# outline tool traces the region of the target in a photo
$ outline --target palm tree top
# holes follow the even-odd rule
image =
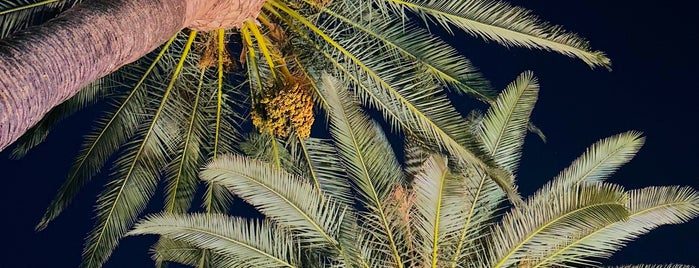
[[[630,241],[662,225],[683,223],[699,216],[699,192],[689,187],[671,186],[656,186],[633,190],[606,181],[620,166],[631,160],[644,142],[641,132],[631,131],[603,139],[592,145],[564,171],[543,186],[518,207],[505,206],[505,193],[482,172],[472,166],[459,166],[453,158],[407,142],[405,167],[402,171],[381,130],[376,127],[340,83],[327,78],[321,86],[327,100],[333,103],[330,118],[333,153],[289,156],[291,162],[336,162],[342,169],[332,171],[333,184],[313,181],[313,174],[327,173],[320,164],[301,171],[281,168],[272,163],[241,155],[226,155],[209,164],[200,174],[202,180],[221,186],[254,206],[266,216],[261,220],[222,215],[160,213],[148,216],[136,225],[129,235],[158,234],[173,241],[154,249],[153,256],[158,262],[169,261],[196,266],[197,248],[212,250],[212,264],[216,267],[380,267],[510,267],[532,268],[553,267],[599,267],[601,261],[621,249]],[[517,163],[523,140],[516,138],[524,135],[537,93],[535,78],[526,72],[506,89],[486,113],[477,133],[483,147],[491,135],[503,135],[501,129],[511,129],[502,138],[502,144],[489,150],[498,162]],[[690,267],[678,265],[653,266],[640,265],[631,267]],[[521,118],[502,121],[494,118]],[[376,133],[372,137],[361,132]],[[318,141],[306,140],[307,145]]]
[[[540,20],[529,11],[498,1],[351,0],[173,1],[172,12],[183,16],[175,18],[156,12],[147,15],[155,21],[177,21],[152,46],[160,46],[146,55],[134,54],[126,58],[136,61],[117,70],[124,62],[95,67],[116,71],[97,81],[67,79],[54,67],[56,82],[76,80],[77,85],[91,84],[83,90],[65,93],[68,100],[55,107],[42,107],[48,113],[17,142],[13,155],[20,156],[41,142],[58,121],[88,105],[102,100],[115,105],[100,118],[94,131],[89,133],[73,167],[37,227],[43,229],[67,208],[82,187],[106,166],[111,166],[110,181],[97,199],[95,227],[88,237],[84,252],[86,266],[100,266],[109,256],[123,234],[134,222],[161,183],[165,185],[164,212],[179,213],[195,209],[198,168],[222,154],[244,152],[246,146],[263,145],[266,158],[278,167],[293,165],[283,157],[299,152],[285,152],[283,144],[289,140],[313,149],[328,148],[324,142],[305,144],[318,114],[329,115],[334,106],[318,86],[323,72],[332,73],[366,107],[375,108],[394,131],[412,137],[422,145],[454,158],[461,165],[476,165],[505,192],[511,202],[523,203],[513,182],[518,152],[503,149],[503,143],[518,141],[521,137],[493,137],[486,146],[480,146],[470,124],[466,123],[447,98],[448,90],[467,94],[485,102],[495,103],[495,91],[470,62],[454,48],[427,30],[424,24],[434,22],[448,30],[459,29],[477,37],[507,45],[550,50],[581,59],[590,66],[609,66],[610,60],[602,53],[592,49],[583,38]],[[142,16],[142,10],[120,6],[124,3],[138,7],[141,0],[110,1],[49,0],[34,2],[14,0],[0,3],[0,37],[12,41],[11,34],[24,30],[24,37],[40,28],[27,29],[32,23],[49,19],[41,15],[62,13],[60,21],[81,20],[78,10],[89,11],[92,6],[120,8],[126,16]],[[210,213],[228,210],[231,194],[222,187],[212,184],[206,186],[201,210]],[[83,51],[68,51],[65,55],[86,55],[92,46],[77,40],[64,40],[60,44],[76,42]],[[124,24],[128,32],[151,36],[150,30],[168,27],[153,25],[139,29]],[[214,11],[234,9],[242,14],[238,19],[230,19]],[[308,160],[307,167],[320,163],[335,171],[332,161]],[[40,29],[53,39],[50,22]],[[94,26],[81,23],[85,32],[94,32]],[[135,46],[149,52],[151,48],[132,40]],[[257,130],[249,135],[248,118]],[[317,173],[316,181],[327,181],[327,176]],[[383,172],[366,167],[367,171],[390,177]],[[0,108],[1,118],[14,116]],[[413,19],[408,13],[423,18],[425,23]],[[501,129],[501,136],[505,136],[511,129]],[[135,21],[147,21],[142,17],[130,17]],[[533,85],[517,84],[526,89]],[[69,49],[73,46],[51,46]]]

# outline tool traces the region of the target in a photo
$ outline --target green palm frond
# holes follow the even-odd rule
[[[78,3],[82,2],[82,0],[15,0],[11,1],[5,0],[0,2],[0,39],[3,39],[7,37],[11,34],[32,25],[37,22],[34,20],[45,20],[45,16],[57,11],[60,12]]]
[[[276,223],[290,229],[297,235],[302,238],[305,246],[335,248],[339,247],[336,237],[339,229],[343,222],[342,217],[349,216],[346,208],[336,203],[328,195],[321,198],[321,194],[317,193],[310,184],[301,179],[271,165],[241,156],[223,156],[208,165],[208,169],[202,171],[201,178],[206,181],[223,186],[236,195],[253,205]]]
[[[150,122],[143,130],[143,138],[128,145],[129,149],[115,162],[114,180],[109,183],[106,190],[98,197],[96,208],[97,216],[97,224],[86,240],[85,248],[83,254],[83,267],[100,267],[107,259],[123,235],[145,207],[148,201],[154,192],[160,177],[160,171],[166,164],[171,151],[177,143],[179,136],[171,126],[177,123],[169,123],[175,118],[169,110],[166,104],[174,89],[175,83],[185,62],[187,55],[196,36],[196,31],[190,33],[182,55],[173,73],[169,83],[162,93],[162,99]],[[166,123],[158,124],[161,119]]]
[[[565,266],[569,264],[596,265],[600,259],[607,258],[634,239],[662,225],[683,223],[699,215],[699,192],[687,187],[650,187],[628,192],[629,200],[626,205],[629,211],[629,216],[626,221],[614,222],[595,228],[588,228],[582,229],[570,237],[563,237],[558,246],[543,254],[541,258],[531,263],[532,268],[560,266]]]
[[[554,180],[566,184],[572,184],[604,181],[618,169],[633,158],[643,145],[645,139],[640,132],[631,131],[609,137],[601,140],[589,147],[584,154],[571,163],[571,165],[559,174]]]
[[[485,149],[499,166],[514,174],[521,156],[521,150],[531,114],[538,95],[538,82],[531,72],[526,72],[522,74],[501,93],[482,119],[479,120],[477,132]],[[466,170],[464,173],[466,188],[463,195],[464,200],[469,207],[462,215],[465,219],[459,239],[455,247],[451,262],[455,263],[460,259],[467,258],[475,250],[478,245],[473,243],[474,237],[469,237],[469,234],[476,234],[486,226],[482,222],[488,219],[493,210],[500,201],[501,194],[488,183],[486,174]],[[513,180],[510,184],[515,185]]]
[[[402,267],[403,263],[397,248],[400,243],[391,227],[384,202],[388,197],[395,185],[400,185],[402,180],[400,168],[387,140],[376,124],[370,121],[360,109],[354,99],[344,90],[339,82],[325,74],[321,85],[330,108],[330,132],[337,148],[340,159],[364,205],[370,211],[372,216],[362,217],[371,221],[376,229],[376,239],[382,239],[387,242],[388,251],[395,265]]]
[[[331,196],[337,201],[346,205],[352,205],[354,201],[350,190],[350,186],[344,170],[340,164],[338,153],[335,148],[329,140],[313,138],[302,139],[294,136],[290,144],[291,148],[291,154],[296,156],[297,166],[304,171],[303,176],[309,178],[312,185],[323,194]]]
[[[619,221],[626,220],[628,212],[625,206],[628,198],[621,187],[611,184],[593,184],[589,185],[576,185],[547,191],[549,195],[536,195],[524,206],[512,210],[506,214],[501,222],[494,227],[487,245],[490,251],[487,267],[508,267],[519,262],[526,261],[547,251],[558,245],[561,238],[572,235],[585,228],[598,228]]]
[[[524,72],[499,95],[496,101],[489,109],[480,125],[479,135],[483,144],[485,151],[489,153],[497,165],[505,170],[514,174],[517,170],[517,166],[521,156],[521,150],[529,123],[529,119],[535,104],[537,100],[539,87],[538,81],[531,72]]]
[[[163,214],[161,215],[152,215],[139,222],[128,235],[158,234],[173,240],[185,242],[199,248],[208,249],[217,253],[230,255],[234,257],[219,260],[221,267],[299,267],[299,254],[298,249],[288,233],[268,222],[260,222],[239,218],[234,218],[222,215],[194,214],[189,215]],[[183,261],[190,262],[194,259],[184,256]]]
[[[454,244],[449,246],[451,251],[445,254],[445,259],[449,261],[450,267],[457,267],[462,263],[471,263],[473,262],[482,263],[486,262],[481,255],[485,250],[482,240],[484,235],[488,234],[495,218],[500,216],[501,205],[507,199],[504,192],[494,181],[487,179],[486,175],[475,169],[461,169],[453,172],[463,179],[463,183],[457,191],[460,195],[463,211],[459,211],[462,220],[459,235],[454,238]]]
[[[375,0],[384,9],[393,9],[398,13],[404,14],[405,10],[411,11],[426,20],[433,21],[450,31],[452,25],[472,35],[488,40],[492,40],[506,46],[517,46],[554,51],[572,57],[577,57],[592,67],[600,66],[610,68],[611,62],[603,52],[591,50],[588,41],[571,32],[565,31],[562,27],[542,21],[528,10],[513,6],[505,2],[492,0],[469,0],[465,1],[453,0]]]
[[[204,163],[203,149],[201,149],[205,133],[204,118],[202,118],[202,89],[205,72],[206,71],[202,70],[196,92],[193,96],[176,96],[175,101],[179,102],[174,106],[175,110],[184,111],[190,111],[187,113],[181,113],[182,117],[178,117],[174,122],[187,122],[183,127],[184,135],[176,150],[178,155],[166,168],[165,203],[164,211],[170,213],[186,213],[191,205],[199,181],[197,177],[197,172]],[[192,97],[194,100],[192,105],[191,101]],[[172,126],[174,129],[178,126]]]
[[[341,24],[341,27],[353,28],[356,32],[383,44],[389,49],[385,52],[391,53],[394,57],[408,59],[416,64],[422,66],[443,84],[453,86],[458,92],[472,95],[479,99],[486,101],[492,101],[493,91],[488,83],[477,71],[470,62],[445,42],[409,21],[401,20],[392,16],[375,11],[373,6],[366,4],[358,4],[351,1],[337,1],[327,7],[323,7],[310,0],[303,0],[308,4],[320,9],[325,14],[333,19],[333,23]]]

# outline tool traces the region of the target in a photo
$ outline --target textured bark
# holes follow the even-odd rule
[[[72,96],[85,85],[116,70],[123,65],[134,61],[152,50],[183,28],[185,19],[186,5],[185,0],[105,0],[103,1],[90,1],[84,5],[73,8],[41,26],[29,29],[0,44],[0,150],[5,148],[39,120],[49,110]]]
[[[28,29],[0,43],[0,152],[41,119],[49,110],[72,96],[85,85],[116,70],[120,67],[136,60],[154,49],[186,26],[199,27],[233,27],[246,19],[257,15],[264,0],[94,0],[74,8],[40,26]]]
[[[265,1],[263,0],[188,0],[187,15],[187,20],[185,23],[188,28],[200,31],[209,31],[223,28],[228,29],[240,26],[244,20],[251,18],[256,18]]]

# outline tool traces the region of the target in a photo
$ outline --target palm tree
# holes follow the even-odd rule
[[[159,182],[165,184],[165,212],[178,213],[190,211],[198,184],[196,169],[222,153],[241,153],[246,126],[242,126],[250,116],[258,131],[247,144],[262,145],[273,152],[268,159],[280,166],[289,164],[281,156],[286,138],[301,146],[314,120],[313,108],[328,112],[330,106],[316,86],[322,71],[328,71],[348,85],[364,105],[377,109],[394,130],[418,140],[437,151],[453,156],[460,165],[476,165],[501,187],[512,202],[521,203],[510,173],[476,144],[470,128],[447,100],[445,89],[472,95],[486,102],[493,102],[493,91],[467,59],[411,19],[409,12],[449,30],[453,28],[506,45],[550,50],[581,59],[590,66],[609,66],[609,61],[602,52],[591,50],[586,40],[540,20],[528,11],[505,3],[486,0],[474,1],[378,0],[373,1],[283,0],[265,0],[256,19],[241,20],[260,9],[245,9],[237,28],[228,29],[222,25],[209,25],[199,17],[209,9],[189,8],[199,3],[214,10],[228,7],[199,1],[152,0],[104,1],[48,0],[34,3],[23,0],[14,0],[0,9],[0,23],[4,42],[0,64],[7,75],[0,76],[0,149],[54,106],[35,126],[17,142],[13,155],[18,157],[43,140],[52,126],[62,118],[89,104],[108,98],[116,107],[99,120],[96,130],[89,135],[67,179],[36,228],[42,230],[65,209],[82,187],[113,158],[111,180],[97,200],[95,229],[88,236],[84,252],[84,266],[101,266],[148,203]],[[202,209],[208,213],[228,210],[230,194],[220,186],[207,185]],[[41,14],[61,14],[39,27],[23,29],[41,18]],[[94,39],[75,39],[84,34]],[[26,98],[34,101],[28,110]],[[119,27],[99,23],[121,23]],[[55,68],[55,63],[70,67]],[[77,89],[91,82],[83,91]],[[117,69],[106,77],[92,81]]]
[[[330,124],[335,154],[317,152],[309,159],[297,159],[314,163],[306,172],[286,171],[271,163],[240,155],[221,156],[200,173],[203,180],[224,187],[262,212],[265,219],[226,216],[222,214],[152,214],[136,224],[130,235],[155,234],[173,239],[153,252],[157,261],[172,261],[195,266],[199,249],[210,249],[213,267],[434,267],[598,267],[600,261],[620,249],[629,241],[661,225],[683,223],[699,215],[699,192],[688,187],[658,186],[632,190],[604,181],[619,167],[630,160],[640,148],[644,140],[640,133],[631,131],[600,140],[552,180],[543,186],[518,207],[503,207],[504,192],[479,169],[453,165],[455,157],[449,157],[412,145],[406,151],[406,168],[403,172],[382,132],[358,107],[355,99],[336,82],[328,80],[322,86],[330,108]],[[476,131],[481,146],[505,169],[516,172],[529,117],[537,97],[538,84],[530,73],[524,73],[506,89],[484,116]],[[691,267],[678,265],[639,265],[626,267]],[[318,144],[318,140],[308,140],[308,144]],[[318,182],[315,177],[326,177]]]

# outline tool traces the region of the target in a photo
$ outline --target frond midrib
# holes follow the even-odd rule
[[[550,226],[567,217],[576,213],[580,211],[587,210],[596,207],[608,206],[619,205],[619,202],[604,202],[600,203],[597,203],[575,209],[561,215],[547,222],[543,225],[536,229],[521,241],[504,256],[500,260],[493,268],[499,268],[508,260],[510,256],[517,252],[520,248],[535,236]]]
[[[196,97],[193,106],[192,110],[191,117],[185,138],[185,142],[183,146],[182,156],[181,156],[179,165],[178,166],[178,172],[176,176],[175,183],[173,189],[172,198],[172,202],[167,206],[166,211],[173,212],[178,189],[184,167],[185,160],[188,153],[189,152],[188,147],[192,137],[194,123],[196,117],[197,111],[203,79],[205,72],[203,69],[201,72],[199,83],[197,88]]]
[[[537,268],[544,264],[549,260],[554,258],[556,256],[561,254],[571,247],[577,244],[581,243],[588,238],[593,236],[598,233],[608,229],[616,225],[626,223],[624,222],[614,222],[598,229],[593,232],[578,239],[574,242],[558,250],[552,254],[540,261],[536,265],[530,268]],[[681,202],[677,202],[662,204],[664,205],[655,206],[639,211],[629,215],[628,218],[630,219],[636,216],[639,216],[650,212],[654,210],[658,210],[667,207],[689,203],[686,200]]]
[[[433,246],[432,244],[433,249],[432,253],[431,264],[432,268],[436,268],[437,266],[438,256],[439,225],[440,221],[442,200],[444,192],[444,189],[448,173],[448,168],[445,167],[442,172],[440,179],[439,195],[437,198],[437,210],[435,214],[435,224],[433,234]]]
[[[399,253],[393,236],[392,231],[388,223],[387,218],[385,214],[384,207],[379,197],[373,182],[372,177],[369,173],[368,167],[366,164],[363,153],[358,149],[361,148],[357,140],[357,138],[354,132],[350,130],[347,135],[351,137],[353,147],[357,152],[357,156],[361,165],[361,169],[363,173],[365,181],[370,185],[371,194],[374,202],[377,207],[383,226],[389,239],[389,243],[393,252],[394,256],[393,256],[397,263],[399,267],[403,267],[402,261]],[[350,123],[350,120],[344,110],[344,107],[339,107],[342,111],[341,115],[346,123]]]

